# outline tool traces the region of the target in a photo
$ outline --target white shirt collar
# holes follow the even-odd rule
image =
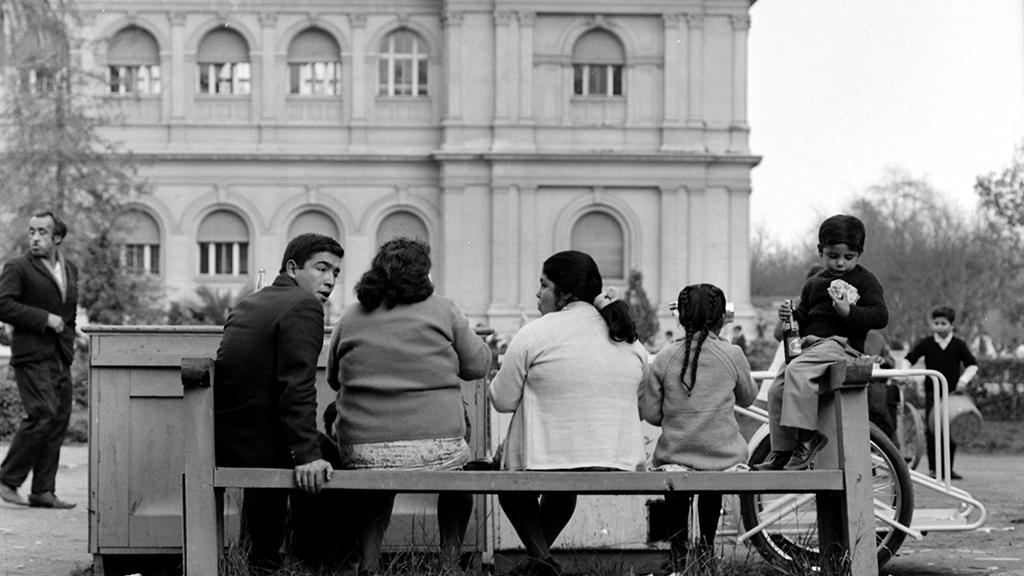
[[[940,346],[943,350],[948,346],[951,341],[953,337],[953,332],[951,331],[946,338],[942,338],[937,334],[933,334],[934,339],[936,343]]]

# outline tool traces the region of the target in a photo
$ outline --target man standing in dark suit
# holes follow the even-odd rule
[[[296,487],[316,494],[334,470],[320,453],[316,416],[316,365],[324,342],[324,305],[333,289],[345,250],[332,238],[317,234],[303,234],[288,242],[279,274],[272,284],[245,297],[233,308],[226,323],[216,360],[214,389],[216,457],[219,466],[294,468]],[[249,561],[251,568],[270,571],[280,568],[288,495],[285,491],[269,489],[245,489],[243,498],[242,533],[249,546]]]
[[[8,262],[0,276],[0,321],[13,325],[10,362],[26,415],[12,439],[9,450],[0,467],[0,499],[11,504],[47,508],[73,508],[76,504],[63,501],[55,495],[55,483],[61,448],[70,419],[72,400],[70,368],[73,359],[78,291],[78,273],[74,264],[65,259],[59,248],[67,233],[67,226],[52,212],[40,211],[29,219],[29,252]],[[31,491],[27,500],[16,491],[32,471]]]

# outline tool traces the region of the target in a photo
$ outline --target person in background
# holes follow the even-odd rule
[[[501,465],[504,470],[636,470],[644,463],[638,405],[638,392],[648,370],[648,352],[637,338],[636,327],[625,304],[611,291],[602,292],[602,279],[597,264],[587,253],[569,250],[552,255],[543,263],[537,297],[541,317],[523,326],[510,342],[501,367],[488,389],[492,404],[498,412],[514,413],[507,433]],[[551,546],[575,512],[576,494],[507,493],[499,495],[499,503],[527,550],[527,561],[514,569],[515,574],[534,576],[560,574],[561,567],[551,554]]]
[[[718,336],[725,321],[725,295],[721,289],[711,284],[697,284],[686,287],[679,293],[677,307],[679,323],[685,329],[685,337],[660,351],[654,360],[640,397],[640,414],[644,420],[662,429],[651,461],[656,470],[703,470],[707,471],[746,470],[748,450],[734,413],[734,406],[748,407],[754,402],[757,392],[746,357],[740,347]],[[670,572],[682,573],[685,569],[689,545],[688,530],[689,513],[694,493],[678,492],[666,496],[666,530],[670,543]],[[696,495],[699,531],[697,557],[706,561],[714,556],[714,544],[722,503],[722,494],[702,493]]]
[[[747,342],[741,325],[734,325],[732,328],[732,332],[731,343],[739,347],[745,355],[747,352]]]
[[[62,509],[73,508],[76,504],[59,499],[55,493],[60,451],[70,420],[72,404],[72,386],[70,370],[74,355],[78,290],[78,269],[59,249],[68,232],[66,224],[50,210],[33,213],[28,223],[28,253],[10,260],[0,274],[0,321],[13,325],[10,361],[25,415],[13,437],[8,451],[0,467],[0,500],[14,505]],[[31,490],[26,501],[17,490],[32,472]]]
[[[869,421],[875,424],[897,446],[901,445],[897,434],[897,423],[900,393],[897,387],[884,378],[875,378],[869,382],[867,392]],[[865,339],[864,354],[872,358],[873,363],[881,369],[890,369],[895,367],[896,363],[884,336],[878,330],[870,330]]]
[[[331,464],[322,458],[316,423],[316,375],[318,358],[324,343],[324,305],[333,290],[344,251],[334,238],[311,233],[298,235],[287,244],[278,276],[271,285],[243,297],[229,313],[215,363],[216,384],[214,388],[216,461],[222,467],[293,468],[296,487],[308,493],[318,493],[333,471]],[[273,572],[281,567],[289,494],[288,490],[244,489],[241,524],[243,541],[248,545],[248,561],[252,571]]]
[[[398,238],[384,242],[354,290],[359,301],[345,308],[334,329],[328,355],[328,384],[338,392],[335,432],[343,469],[383,468],[413,470],[443,470],[460,468],[473,458],[467,439],[467,420],[460,382],[485,378],[491,363],[491,350],[452,301],[435,294],[429,274],[431,267],[430,246],[421,240]],[[345,520],[356,532],[351,564],[357,564],[359,573],[375,573],[379,568],[380,546],[392,514],[395,492],[359,493],[346,508],[350,518]],[[472,511],[471,493],[440,493],[437,508],[442,550],[449,565],[457,560]]]
[[[824,269],[806,280],[801,294],[799,306],[794,310],[785,302],[779,309],[780,320],[792,317],[798,322],[804,351],[783,367],[770,387],[768,397],[769,425],[772,451],[767,460],[753,467],[758,470],[802,470],[810,467],[813,458],[827,441],[827,437],[817,430],[818,404],[818,380],[834,362],[863,355],[865,338],[869,330],[883,328],[889,323],[883,288],[875,275],[859,264],[866,235],[863,223],[856,216],[836,215],[825,220],[819,227],[818,248]]]
[[[945,306],[940,306],[931,311],[931,326],[934,336],[922,338],[907,354],[904,359],[905,367],[911,367],[920,359],[924,359],[925,368],[938,371],[945,377],[949,392],[963,394],[968,383],[973,379],[978,369],[977,362],[964,340],[954,334],[955,309]],[[931,476],[935,476],[937,468],[942,462],[935,462],[935,438],[931,427],[926,427],[927,454]],[[926,414],[930,414],[935,402],[932,380],[925,381]],[[956,449],[956,444],[950,439],[950,479],[961,480],[962,476],[953,469]]]

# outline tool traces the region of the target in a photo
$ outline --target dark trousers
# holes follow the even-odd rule
[[[711,493],[673,492],[665,495],[665,532],[670,543],[670,553],[671,571],[682,572],[686,564],[686,559],[689,548],[689,514],[692,502],[696,496],[698,514],[698,550],[704,553],[713,554],[714,544],[721,512],[722,494]]]
[[[927,420],[925,424],[926,432],[926,454],[930,471],[934,471],[942,467],[943,463],[941,453],[939,462],[935,462],[935,436],[932,429],[933,423],[933,417],[932,410],[934,406],[934,399],[932,394],[926,394],[926,408],[925,412]],[[950,438],[950,470],[954,471],[955,456],[957,445]]]
[[[241,535],[243,548],[248,548],[249,563],[252,568],[273,571],[282,568],[281,548],[284,542],[285,527],[288,505],[289,491],[273,489],[255,489],[249,488],[244,490],[241,521]]]
[[[32,475],[31,492],[35,494],[55,491],[55,480],[59,465],[60,451],[70,419],[72,399],[70,368],[60,359],[56,357],[14,366],[15,379],[26,415],[12,438],[9,450],[0,468],[0,482],[17,489],[22,485],[31,471]]]

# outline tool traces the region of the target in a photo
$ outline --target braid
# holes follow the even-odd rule
[[[717,305],[717,296],[715,287],[704,283],[701,287],[706,292],[707,298],[707,310],[704,311],[703,317],[704,322],[700,330],[700,335],[697,344],[691,369],[691,390],[696,381],[696,376],[699,358],[703,344],[707,338],[711,330],[711,326],[715,321]]]
[[[706,326],[701,329],[691,368],[691,384],[689,388],[691,391],[696,382],[696,375],[698,366],[698,362],[702,347],[704,342],[708,336],[709,332],[708,328]]]
[[[688,365],[693,334],[693,317],[690,311],[690,287],[686,287],[679,294],[677,305],[678,318],[680,323],[683,327],[686,335],[683,364],[680,375],[680,380],[684,387],[690,389],[685,382],[685,378]]]

